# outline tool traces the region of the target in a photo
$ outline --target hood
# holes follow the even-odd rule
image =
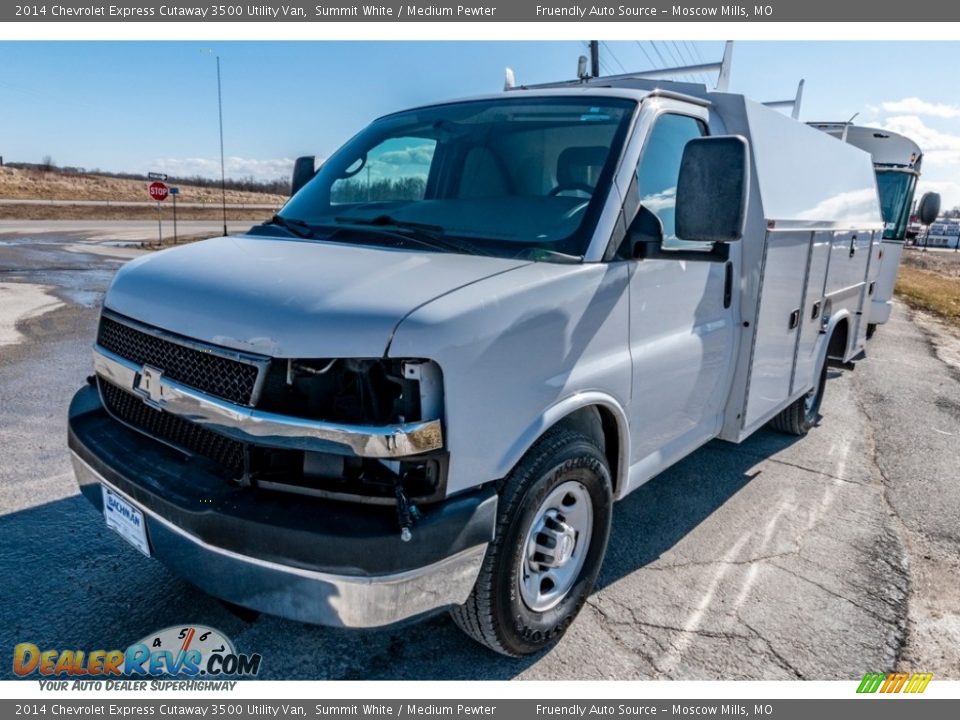
[[[125,265],[118,273],[106,296],[104,307],[147,324],[224,347],[278,357],[377,357],[382,356],[396,325],[411,311],[438,297],[474,282],[526,265],[529,261],[383,248],[318,241],[240,236],[218,238],[146,255]]]

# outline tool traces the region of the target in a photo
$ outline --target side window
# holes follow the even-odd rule
[[[682,241],[675,237],[675,199],[680,166],[684,147],[689,140],[707,135],[703,121],[687,116],[667,113],[658,117],[646,142],[637,170],[637,180],[641,204],[656,214],[662,222],[664,236],[663,249],[681,249],[686,250],[709,249],[713,246],[709,243]]]
[[[420,200],[424,198],[428,178],[436,146],[436,140],[420,137],[400,137],[389,139],[371,149],[364,160],[360,158],[346,170],[346,175],[333,183],[331,187],[331,204]]]

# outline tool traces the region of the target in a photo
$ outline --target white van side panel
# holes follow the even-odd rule
[[[746,99],[710,94],[729,132],[743,135],[750,142],[752,181],[747,223],[742,241],[741,296],[742,342],[720,438],[740,442],[813,386],[827,338],[819,334],[821,319],[811,317],[814,304],[830,299],[852,322],[844,359],[849,359],[862,349],[866,323],[857,323],[865,307],[873,238],[883,228],[872,161],[867,153]],[[790,328],[792,314],[799,311],[796,327]]]

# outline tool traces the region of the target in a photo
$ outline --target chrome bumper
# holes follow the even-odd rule
[[[239,441],[272,447],[352,455],[371,458],[398,458],[439,450],[443,445],[441,422],[437,420],[382,426],[348,425],[297,418],[258,410],[229,403],[193,389],[155,373],[151,374],[147,382],[143,381],[143,368],[97,345],[94,351],[94,367],[97,375],[122,389],[141,395],[146,403]]]
[[[75,453],[71,452],[74,469],[81,484],[101,483],[144,512],[151,554],[174,572],[210,594],[245,607],[300,621],[338,627],[380,627],[432,611],[465,603],[479,574],[487,544],[474,546],[426,567],[390,575],[370,576],[352,576],[313,571],[242,555],[207,543],[189,534],[119,490]]]

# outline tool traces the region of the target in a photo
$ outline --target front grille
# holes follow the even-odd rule
[[[258,365],[222,356],[213,351],[206,351],[175,342],[165,337],[151,334],[104,316],[101,320],[96,343],[107,350],[138,365],[149,365],[161,371],[165,377],[200,391],[238,404],[251,405],[260,369]]]
[[[240,477],[244,470],[244,447],[242,443],[226,437],[174,415],[153,408],[145,404],[142,399],[100,378],[99,387],[102,399],[108,411],[118,419],[132,427],[156,439],[162,440],[181,449],[206,457],[223,466],[234,477]]]

